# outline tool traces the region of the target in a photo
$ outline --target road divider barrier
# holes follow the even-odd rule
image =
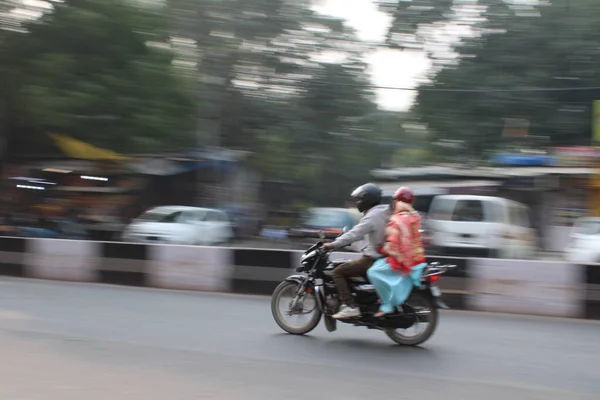
[[[162,244],[137,244],[49,239],[0,237],[0,275],[16,277],[113,284],[172,289],[270,295],[276,286],[299,265],[302,251],[166,245]],[[427,261],[454,264],[457,268],[448,272],[438,281],[446,302],[454,309],[592,319],[600,319],[600,264],[575,265],[564,262],[444,257],[429,257]],[[332,253],[333,260],[358,258],[357,253]]]

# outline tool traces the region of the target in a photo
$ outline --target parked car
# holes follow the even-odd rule
[[[151,209],[133,221],[125,230],[123,234],[123,240],[131,242],[152,243],[164,243],[194,245],[213,245],[228,242],[233,238],[233,232],[232,225],[225,212],[216,209],[180,206],[163,206]]]
[[[585,217],[576,219],[571,231],[569,241],[564,251],[564,257],[566,261],[577,264],[590,263],[600,263],[600,217]]]
[[[357,224],[361,218],[361,214],[357,211],[353,209],[341,208],[311,208],[302,214],[298,225],[288,231],[288,238],[292,243],[297,244],[298,248],[304,249],[319,240],[319,232],[323,231],[327,240],[333,240],[341,233],[345,227],[349,230]],[[364,239],[347,247],[343,250],[359,252],[365,245]]]
[[[536,251],[535,233],[531,226],[528,207],[520,203],[498,197],[467,195],[443,195],[435,197],[429,211],[426,225],[431,237],[430,249],[433,254],[452,256],[474,256],[508,258],[531,258]]]

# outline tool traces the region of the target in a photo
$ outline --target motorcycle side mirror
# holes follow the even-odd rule
[[[325,239],[325,235],[323,231],[324,230],[319,230],[318,234],[320,239],[322,240]]]

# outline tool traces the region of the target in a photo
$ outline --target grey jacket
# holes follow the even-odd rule
[[[366,246],[362,249],[363,255],[376,259],[383,257],[378,251],[378,247],[384,244],[385,238],[385,231],[389,217],[391,216],[390,207],[387,205],[378,205],[367,211],[361,219],[360,222],[349,231],[337,238],[332,244],[335,248],[345,247],[364,238],[366,241]]]

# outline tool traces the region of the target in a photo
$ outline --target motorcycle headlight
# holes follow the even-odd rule
[[[307,254],[304,254],[301,258],[300,262],[303,264],[306,262],[316,254],[316,251],[313,251]]]
[[[297,272],[301,272],[305,271],[309,268],[311,267],[311,263],[313,259],[316,254],[316,251],[312,251],[309,253],[305,254],[301,257],[300,262],[301,265],[297,268]]]

